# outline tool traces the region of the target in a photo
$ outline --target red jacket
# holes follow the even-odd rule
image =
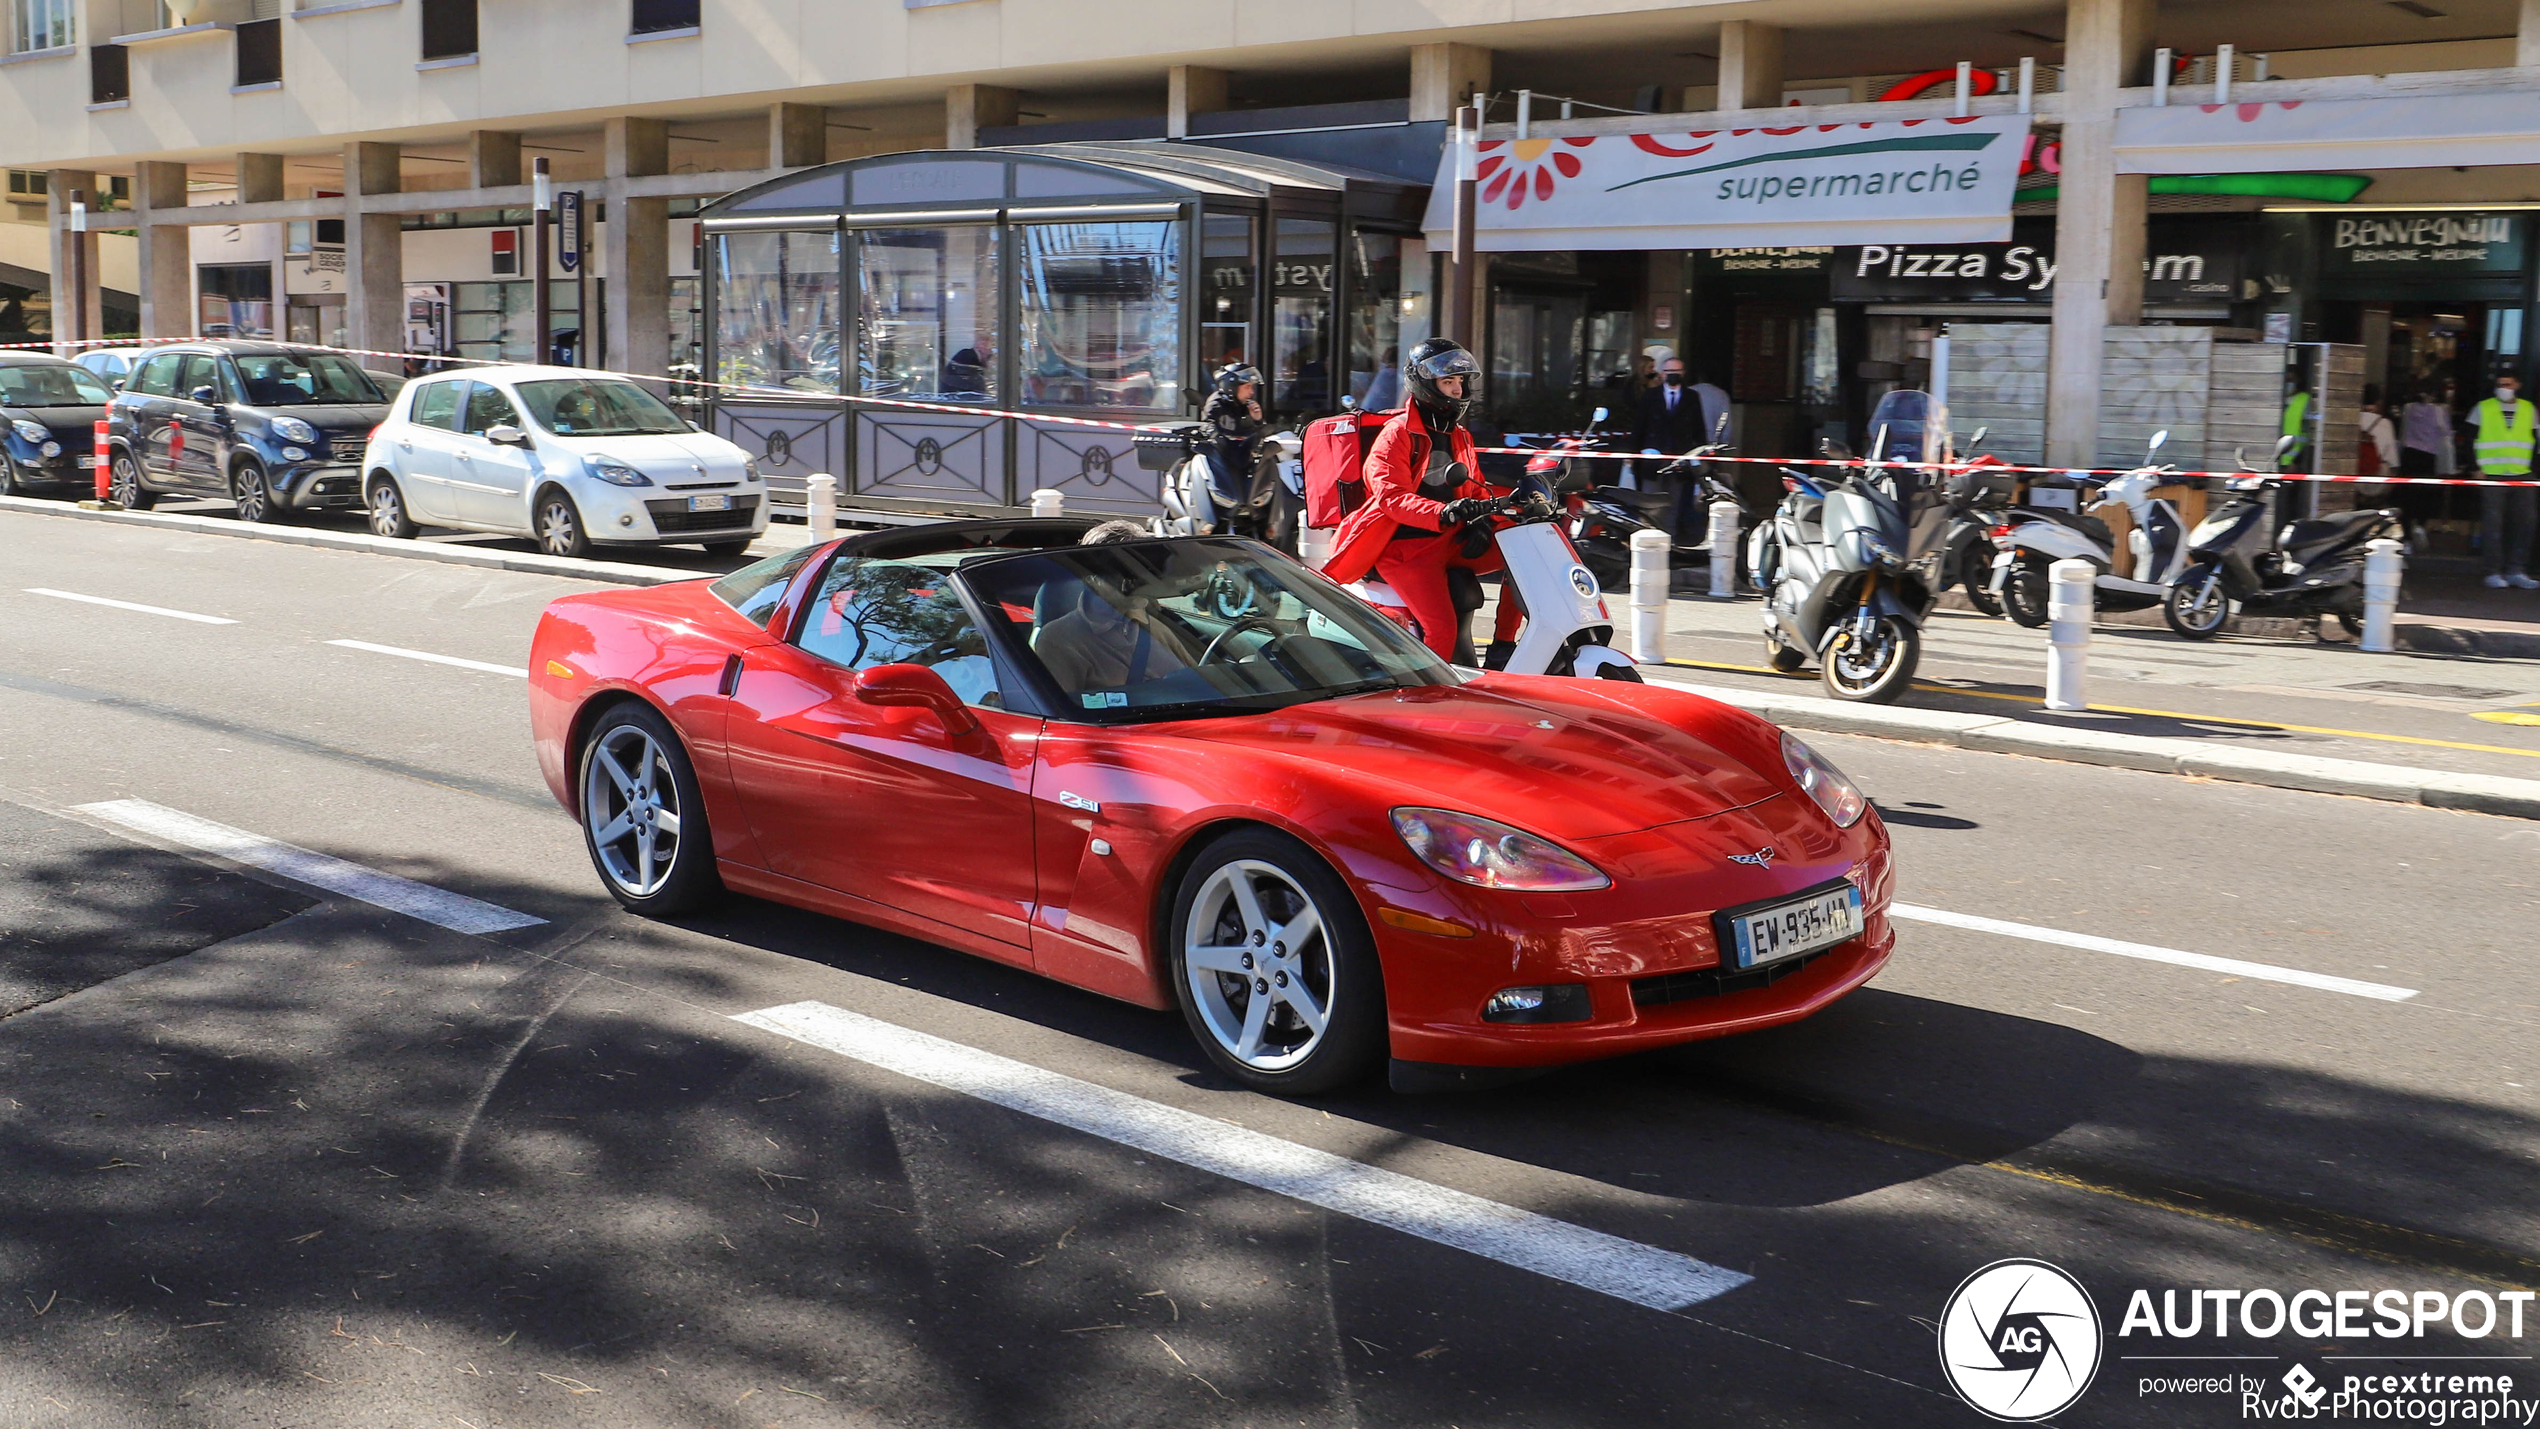
[[[1365,500],[1337,528],[1332,556],[1323,569],[1327,577],[1342,584],[1362,579],[1372,570],[1400,525],[1430,532],[1438,531],[1444,503],[1419,494],[1433,444],[1428,428],[1415,407],[1408,405],[1385,424],[1369,451],[1364,468]],[[1451,433],[1451,458],[1464,464],[1469,475],[1458,496],[1486,497],[1494,493],[1478,476],[1478,458],[1471,434],[1459,424]]]

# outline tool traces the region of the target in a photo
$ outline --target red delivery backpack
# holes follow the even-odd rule
[[[1365,500],[1364,462],[1380,430],[1393,413],[1349,411],[1309,423],[1303,433],[1302,461],[1307,526],[1319,529],[1336,527]]]

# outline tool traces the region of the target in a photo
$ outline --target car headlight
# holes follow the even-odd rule
[[[586,472],[597,480],[623,487],[645,487],[653,484],[649,477],[621,463],[605,459],[590,458],[585,460]]]
[[[40,444],[51,439],[49,430],[39,423],[24,419],[15,419],[11,424],[14,434],[24,441],[35,444]]]
[[[1785,731],[1781,734],[1781,749],[1787,767],[1793,779],[1839,827],[1848,828],[1860,820],[1869,804],[1855,785],[1833,764],[1796,737]]]
[[[744,467],[744,481],[750,483],[758,482],[761,478],[761,473],[754,460],[745,458]]]
[[[1573,891],[1610,887],[1610,879],[1584,860],[1549,841],[1504,824],[1471,815],[1430,808],[1407,807],[1391,810],[1392,823],[1408,847],[1427,865],[1453,879],[1478,886],[1525,891]]]
[[[290,416],[279,416],[270,420],[270,430],[275,437],[286,442],[305,445],[314,445],[320,440],[318,431],[307,421]]]

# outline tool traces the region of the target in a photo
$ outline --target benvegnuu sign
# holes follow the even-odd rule
[[[1663,131],[1575,137],[1484,140],[1478,150],[1476,247],[1484,252],[2002,242],[2010,238],[2010,209],[2028,126],[2025,116],[1977,116],[1715,131]],[[1449,145],[1424,223],[1436,243],[1451,230],[1454,153]]]

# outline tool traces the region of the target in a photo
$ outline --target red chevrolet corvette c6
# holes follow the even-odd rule
[[[1242,1083],[1289,1095],[1331,1090],[1389,1065],[1398,1088],[1473,1086],[1531,1069],[1788,1023],[1821,1009],[1875,975],[1892,951],[1890,842],[1877,813],[1834,766],[1765,720],[1682,691],[1619,681],[1481,674],[1448,666],[1383,616],[1263,545],[1210,537],[1078,545],[1092,521],[1056,518],[948,523],[854,536],[788,553],[715,580],[570,596],[547,607],[531,652],[531,703],[537,754],[555,796],[579,820],[603,884],[631,911],[669,916],[732,890],[899,931],[1155,1009],[1180,1009],[1209,1058]]]

